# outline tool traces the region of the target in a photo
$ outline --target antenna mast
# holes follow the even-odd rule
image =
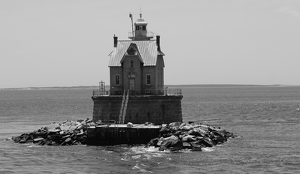
[[[140,18],[142,18],[141,6],[141,2],[140,5]]]

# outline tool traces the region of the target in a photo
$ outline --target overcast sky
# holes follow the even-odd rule
[[[128,33],[131,29],[129,11],[133,14],[134,20],[138,19],[141,5],[143,17],[148,23],[148,31],[152,31],[161,36],[161,48],[165,55],[165,84],[252,84],[269,85],[273,84],[300,85],[300,0],[294,0],[194,0],[110,0],[104,1],[96,0],[92,1],[62,0],[53,1],[43,0],[0,0],[0,88],[64,86],[87,86],[96,85],[102,80],[109,84],[108,54],[113,50],[113,34],[123,40],[128,38]]]

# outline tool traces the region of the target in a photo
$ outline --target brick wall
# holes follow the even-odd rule
[[[182,111],[181,104],[182,96],[130,96],[126,113],[125,123],[129,122],[136,123],[140,123],[151,122],[156,124],[160,124],[173,122],[177,121],[182,122]],[[100,97],[92,97],[93,101],[94,101],[93,118],[94,121],[101,120],[114,120],[119,121],[119,114],[122,100],[122,96],[102,96]]]

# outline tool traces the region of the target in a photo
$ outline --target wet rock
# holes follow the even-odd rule
[[[194,135],[187,135],[183,137],[182,136],[182,141],[185,142],[191,142],[196,141],[196,139]]]
[[[216,128],[212,126],[199,123],[190,122],[188,123],[174,122],[169,124],[163,124],[160,133],[159,137],[151,140],[145,147],[153,146],[158,147],[160,151],[169,150],[174,151],[178,151],[182,149],[190,149],[194,151],[201,151],[203,147],[212,147],[218,144],[226,142],[228,138],[234,138],[235,135],[220,128]],[[86,144],[87,140],[87,128],[96,125],[93,121],[89,119],[73,121],[67,120],[62,123],[57,123],[53,122],[48,126],[43,127],[30,133],[26,133],[16,137],[12,137],[12,140],[17,143],[34,143],[40,145],[48,145],[52,146],[57,145],[67,145]],[[134,125],[128,122],[127,127],[131,127]],[[144,123],[147,124],[153,124],[151,123]]]
[[[63,145],[69,145],[73,144],[73,141],[70,137],[66,139],[62,144]]]
[[[182,141],[177,141],[177,143],[176,143],[170,147],[170,150],[173,151],[178,151],[184,148],[183,143]]]
[[[62,124],[53,122],[48,126],[43,127],[30,133],[23,134],[19,136],[15,137],[12,137],[12,140],[17,143],[35,143],[39,145],[67,145],[80,144],[84,144],[86,143],[87,135],[87,128],[92,125],[96,125],[89,118],[85,120],[72,121],[68,120],[64,121]]]
[[[127,125],[127,127],[131,128],[132,126],[133,128],[133,124],[130,122],[128,122]]]
[[[199,145],[198,142],[192,142],[190,143],[192,148],[190,149],[193,151],[202,151],[202,147],[200,143]]]
[[[40,141],[36,144],[41,145],[45,145],[46,144],[46,140],[44,139]]]
[[[208,138],[202,138],[204,139],[200,139],[196,142],[199,144],[203,145],[205,147],[213,147],[214,145],[214,143],[212,142],[213,141]]]
[[[160,137],[157,138],[150,141],[147,146],[152,146],[159,147],[159,150],[163,151],[164,150],[170,149],[171,151],[175,151],[183,149],[190,149],[193,151],[202,151],[202,147],[212,147],[219,144],[226,142],[228,138],[232,138],[236,137],[232,134],[220,128],[216,128],[212,126],[208,125],[191,122],[187,123],[174,122],[167,125],[163,125],[160,131]]]
[[[172,136],[165,138],[160,139],[159,141],[162,141],[157,143],[161,144],[160,145],[159,150],[161,151],[165,150],[170,147],[175,147],[175,146],[178,142],[179,141],[178,137],[177,137],[173,135]]]
[[[12,137],[12,139],[15,143],[19,143],[22,138],[21,136],[15,136],[17,137]]]
[[[35,143],[39,143],[37,142],[42,141],[45,139],[43,138],[36,138],[32,141]]]
[[[190,143],[186,142],[182,142],[184,150],[185,149],[192,149],[192,145]]]
[[[153,138],[155,139],[151,139],[150,142],[144,147],[157,146],[157,144],[159,140],[159,138]]]
[[[30,136],[28,134],[24,134],[22,135],[21,136],[21,141],[20,139],[19,143],[25,143],[30,140]]]

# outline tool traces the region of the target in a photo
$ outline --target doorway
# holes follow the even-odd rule
[[[135,79],[134,78],[130,78],[129,81],[129,86],[130,94],[135,94]]]

